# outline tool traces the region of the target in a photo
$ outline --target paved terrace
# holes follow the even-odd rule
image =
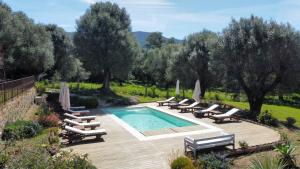
[[[70,146],[75,152],[85,154],[85,153],[89,154],[89,158],[96,167],[103,169],[169,169],[169,159],[176,154],[183,153],[183,141],[184,135],[191,135],[189,134],[184,134],[179,136],[160,139],[156,139],[144,141],[141,141],[122,126],[113,118],[109,115],[102,112],[100,108],[93,111],[97,117],[97,121],[101,121],[101,128],[105,128],[108,134],[103,137],[103,142],[88,142]],[[178,110],[171,110],[166,107],[158,107],[153,103],[142,104],[162,111],[172,113],[186,117],[199,122],[207,124],[218,129],[222,129],[228,133],[234,133],[236,137],[236,147],[238,147],[238,141],[244,140],[251,146],[278,141],[280,137],[277,132],[269,128],[242,121],[243,122],[236,122],[219,124],[215,124],[212,119],[204,118],[200,119],[196,118],[190,113],[178,113]],[[206,130],[209,132],[199,133],[193,133],[192,137],[202,138],[220,135],[219,131],[213,131]],[[145,133],[145,135],[150,136],[161,134],[171,134],[164,129],[162,133],[154,132]],[[190,127],[191,131],[200,130],[205,130],[207,127],[200,125],[197,127]],[[188,128],[173,130],[170,133],[182,132],[186,132]]]

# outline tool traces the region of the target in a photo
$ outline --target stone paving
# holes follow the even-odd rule
[[[169,169],[169,159],[176,154],[183,154],[183,139],[185,135],[182,135],[175,137],[164,138],[144,141],[141,141],[113,119],[111,115],[103,113],[100,108],[96,110],[93,110],[93,113],[98,116],[96,120],[101,122],[101,128],[105,128],[107,132],[107,135],[103,136],[103,141],[98,142],[88,141],[70,146],[66,149],[72,149],[76,152],[83,154],[88,154],[91,161],[97,168],[106,169]],[[269,128],[243,121],[230,123],[216,124],[211,119],[205,118],[200,119],[193,116],[192,113],[181,113],[177,110],[171,110],[166,107],[157,107],[155,103],[147,103],[141,105],[161,110],[162,111],[180,115],[220,129],[228,133],[234,133],[236,137],[236,147],[238,147],[238,141],[245,140],[250,146],[274,142],[279,140],[280,136],[279,133]],[[170,130],[166,129],[161,132],[149,132],[144,135],[148,136],[153,136],[163,134],[177,133],[189,131],[189,127],[181,129]],[[211,131],[211,132],[199,134],[193,134],[192,137],[199,138],[205,138],[220,135],[220,131]],[[206,128],[202,126],[198,126],[194,127],[190,127],[190,131],[201,130]]]

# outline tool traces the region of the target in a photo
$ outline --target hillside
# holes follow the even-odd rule
[[[141,47],[144,47],[145,43],[146,40],[150,33],[150,32],[137,31],[132,33],[134,34],[134,35]],[[74,33],[75,32],[68,32],[68,34],[73,40]],[[176,44],[177,43],[181,43],[182,41],[183,40],[175,39]],[[164,37],[165,40],[169,39],[165,37]]]

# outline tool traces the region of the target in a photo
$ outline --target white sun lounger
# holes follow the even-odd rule
[[[89,130],[81,130],[73,127],[67,126],[65,126],[65,129],[67,132],[64,136],[65,139],[68,139],[69,143],[71,143],[76,140],[81,140],[86,137],[92,136],[96,136],[96,139],[100,139],[102,135],[106,135],[107,134],[105,129]]]
[[[196,158],[197,149],[198,150],[208,149],[210,148],[223,147],[231,145],[233,146],[233,149],[235,149],[235,136],[234,134],[230,134],[224,133],[222,131],[222,136],[213,137],[209,138],[196,139],[189,136],[186,136],[184,139],[184,148],[186,153],[187,149],[190,149],[193,153],[194,158]]]
[[[74,109],[70,109],[70,107],[67,111],[71,113],[90,113],[90,111],[88,110],[82,110],[79,108],[78,107],[76,111],[75,107]]]
[[[171,109],[174,108],[176,108],[180,106],[185,106],[186,104],[185,103],[189,100],[187,99],[183,99],[183,100],[177,103],[170,103],[169,106]]]
[[[85,128],[88,128],[95,129],[95,128],[100,126],[100,122],[96,122],[82,123],[72,120],[68,119],[64,119],[64,121],[67,125],[71,127],[74,126],[81,126]]]
[[[190,110],[191,110],[192,112],[195,107],[196,106],[201,103],[197,102],[195,102],[190,105],[186,106],[181,106],[177,107],[182,111],[180,112],[186,112]]]
[[[166,103],[170,103],[171,101],[175,99],[175,97],[172,97],[168,99],[163,101],[158,101],[156,102],[160,105],[157,106],[162,106]]]
[[[239,119],[238,117],[234,117],[234,114],[238,112],[240,110],[236,108],[232,108],[232,109],[225,113],[224,114],[214,115],[210,116],[215,120],[216,123],[221,122],[225,119],[228,118],[231,120],[234,118],[235,119],[238,121]]]
[[[208,114],[212,112],[212,111],[218,107],[220,106],[217,104],[213,104],[213,105],[206,109],[196,111],[195,110],[194,115],[197,115],[195,116],[199,115],[203,116],[207,113]]]
[[[91,120],[95,120],[96,116],[76,116],[68,113],[64,113],[65,116],[72,119],[78,119],[78,120],[90,122]]]

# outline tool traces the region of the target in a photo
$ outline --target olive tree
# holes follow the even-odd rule
[[[50,33],[54,48],[53,55],[54,53],[54,59],[55,63],[53,67],[48,71],[50,77],[57,73],[60,78],[65,81],[74,79],[76,80],[87,79],[89,74],[82,66],[82,64],[79,59],[75,58],[73,54],[73,49],[74,49],[71,38],[68,35],[64,30],[64,29],[59,27],[56,25],[49,24],[51,25],[46,25],[46,30]],[[82,71],[80,72],[81,76],[80,76],[78,76],[78,70]],[[86,77],[84,77],[81,75],[86,75]]]
[[[85,68],[93,74],[104,74],[103,86],[101,90],[105,93],[110,93],[110,79],[113,77],[119,77],[124,78],[129,72],[132,66],[133,61],[136,55],[136,43],[131,32],[130,20],[129,16],[124,8],[120,8],[117,4],[99,2],[94,4],[93,4],[77,22],[77,30],[74,36],[74,42],[77,54],[83,62]]]
[[[213,45],[217,42],[217,35],[214,33],[206,30],[202,30],[204,31],[198,33],[192,34],[187,37],[184,42],[183,47],[177,56],[176,59],[172,65],[171,71],[173,72],[173,76],[178,76],[176,77],[188,85],[193,84],[198,78],[200,81],[201,97],[204,97],[207,88],[209,83],[210,74],[209,67],[209,63],[212,56],[213,49]]]
[[[5,63],[8,76],[12,78],[16,78],[27,75],[37,75],[44,72],[52,67],[54,63],[53,50],[53,45],[51,39],[51,35],[46,31],[44,25],[36,24],[22,12],[11,13],[12,17],[10,35],[14,37],[12,43],[6,46],[6,51],[10,51],[5,59]]]
[[[154,32],[150,33],[148,37],[147,36],[145,46],[147,49],[160,48],[163,46],[164,40],[164,39],[161,32]]]
[[[253,117],[256,117],[260,112],[266,94],[274,89],[282,81],[289,71],[290,68],[293,67],[294,61],[297,60],[299,52],[299,34],[288,24],[279,24],[274,21],[265,21],[261,18],[253,16],[249,18],[242,18],[238,21],[233,19],[227,28],[223,32],[223,39],[220,44],[222,46],[223,62],[226,66],[229,75],[233,76],[239,83],[242,88],[245,92],[248,98],[248,100]]]

